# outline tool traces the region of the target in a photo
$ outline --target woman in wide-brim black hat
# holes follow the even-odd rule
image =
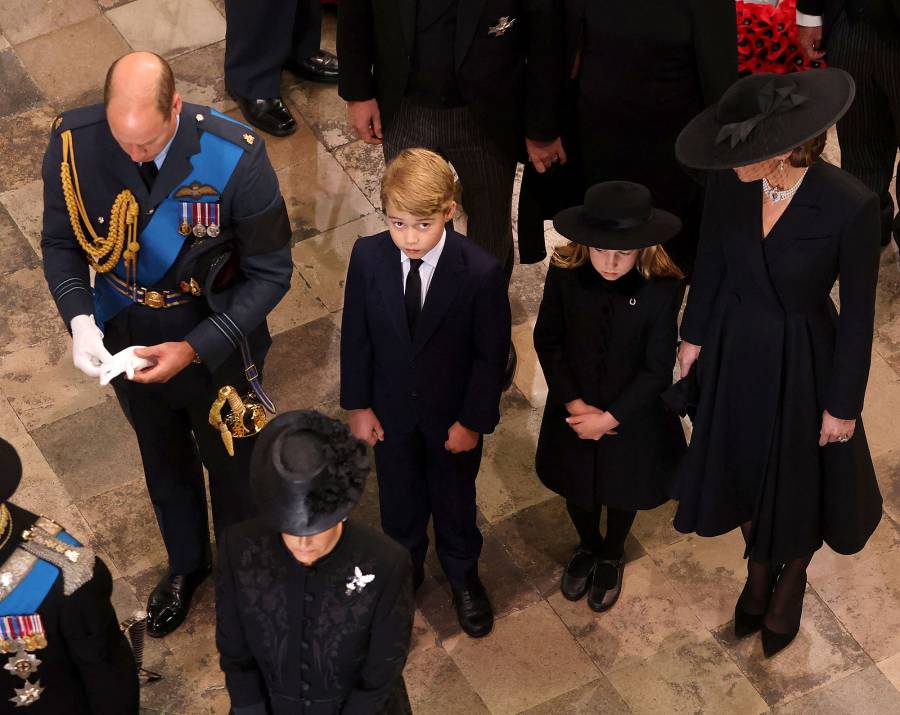
[[[536,472],[544,485],[566,498],[568,512],[580,540],[562,575],[561,590],[566,599],[577,600],[586,595],[589,608],[600,613],[614,606],[621,590],[624,572],[624,543],[638,510],[651,509],[668,500],[669,481],[686,442],[677,416],[665,411],[658,397],[671,383],[677,336],[677,315],[681,294],[680,273],[661,246],[679,233],[682,224],[676,216],[653,207],[648,188],[630,182],[617,181],[600,183],[587,190],[583,204],[557,213],[553,227],[571,242],[554,251],[534,331],[535,348],[549,387],[537,448]],[[601,512],[606,508],[606,534],[600,532]]]
[[[846,112],[854,97],[854,81],[842,70],[824,69],[789,75],[754,75],[735,83],[718,104],[701,113],[684,129],[675,145],[679,160],[691,167],[710,170],[698,258],[682,326],[679,360],[683,376],[695,369],[700,388],[690,447],[679,471],[674,494],[680,501],[674,524],[679,530],[712,537],[740,526],[746,542],[749,576],[735,608],[735,632],[739,638],[760,631],[767,657],[784,648],[798,633],[808,564],[823,542],[839,553],[852,554],[862,549],[881,518],[881,499],[860,417],[869,369],[880,245],[878,198],[850,175],[820,158],[829,128]],[[829,297],[836,279],[840,279],[840,315]]]
[[[228,528],[219,546],[219,574],[217,598],[217,643],[234,712],[281,714],[355,712],[377,715],[404,715],[411,712],[402,674],[409,646],[414,609],[411,565],[408,552],[383,534],[348,518],[363,495],[370,464],[364,443],[354,438],[344,424],[314,411],[293,411],[276,416],[259,435],[253,454],[250,478],[260,517]]]

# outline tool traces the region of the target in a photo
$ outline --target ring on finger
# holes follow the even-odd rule
[[[850,440],[850,436],[848,435],[843,435],[838,438],[838,442],[842,443],[846,443]]]

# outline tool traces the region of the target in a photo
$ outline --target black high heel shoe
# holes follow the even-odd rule
[[[736,638],[742,639],[751,635],[759,631],[763,628],[763,623],[765,615],[765,611],[768,607],[768,598],[763,612],[759,614],[751,613],[743,609],[741,605],[742,600],[749,589],[749,577],[735,605],[734,620],[734,633]],[[776,585],[781,568],[774,569],[770,579],[769,592],[770,597]]]
[[[771,658],[790,644],[795,638],[799,632],[805,594],[806,578],[804,573],[803,583],[800,595],[799,602],[796,607],[796,619],[789,632],[781,632],[775,631],[769,628],[763,623],[761,636],[763,651],[766,658]]]

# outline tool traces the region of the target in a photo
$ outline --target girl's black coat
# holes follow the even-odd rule
[[[550,266],[534,333],[535,348],[550,390],[541,427],[536,459],[537,475],[548,488],[587,508],[601,504],[623,509],[652,509],[668,500],[667,485],[686,443],[678,418],[664,409],[658,396],[671,384],[677,334],[677,312],[681,294],[679,281],[671,279],[646,281],[636,270],[614,282],[605,281],[588,262],[575,270]],[[615,435],[606,435],[598,441],[580,439],[564,419],[569,415],[564,404],[577,398],[612,413],[621,423]]]

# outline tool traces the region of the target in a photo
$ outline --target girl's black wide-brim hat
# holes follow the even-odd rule
[[[0,503],[8,501],[10,497],[14,494],[19,485],[22,475],[22,463],[15,448],[8,442],[0,437]]]
[[[369,460],[364,443],[354,437],[343,423],[315,411],[291,411],[279,415],[269,422],[258,436],[251,460],[251,485],[261,516],[278,532],[301,536],[310,536],[330,529],[348,516],[361,498],[369,468]]]
[[[694,169],[715,170],[734,168],[760,162],[787,153],[823,133],[847,112],[855,96],[855,83],[847,72],[834,68],[823,68],[783,75],[768,73],[751,75],[739,80],[728,89],[719,102],[700,113],[680,133],[675,146],[676,156],[681,163]]]
[[[611,250],[631,250],[644,248],[663,243],[678,234],[681,229],[681,220],[672,213],[653,208],[650,191],[643,185],[625,181],[609,181],[596,184],[588,189],[584,198],[584,204],[566,209],[556,214],[553,220],[555,230],[569,240],[590,247]]]

